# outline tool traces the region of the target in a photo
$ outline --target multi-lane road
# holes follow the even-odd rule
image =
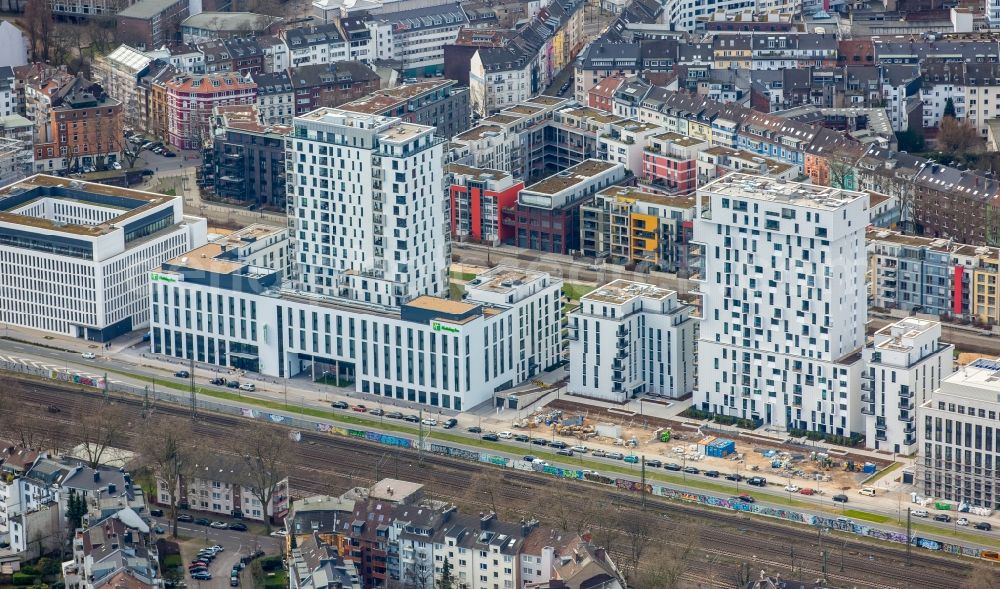
[[[791,565],[789,554],[801,571],[810,578],[824,574],[839,583],[860,587],[896,588],[911,587],[944,588],[958,587],[971,568],[968,562],[914,549],[911,566],[906,566],[905,549],[837,535],[827,537],[813,529],[784,525],[727,511],[710,510],[648,498],[647,508],[662,517],[652,518],[650,535],[667,540],[675,535],[680,521],[690,522],[697,527],[703,557],[694,562],[687,576],[708,583],[721,568],[748,561],[757,569],[779,570]],[[369,484],[379,477],[394,476],[427,484],[429,492],[469,508],[482,508],[482,498],[470,497],[469,493],[483,477],[496,476],[495,482],[489,481],[502,508],[511,513],[546,515],[546,502],[553,501],[552,490],[557,488],[562,500],[579,505],[594,501],[620,505],[622,509],[638,509],[640,498],[590,484],[567,482],[554,483],[549,476],[491,467],[376,445],[353,439],[304,432],[289,463],[293,493],[331,493],[359,484]],[[30,413],[34,419],[61,420],[68,412],[51,414],[44,409],[53,403],[73,411],[92,410],[99,396],[73,391],[73,387],[34,383],[29,390],[16,392],[20,402],[11,403],[3,410]],[[224,447],[220,440],[232,437],[242,426],[241,418],[203,414],[194,425],[195,433],[206,447]],[[119,401],[135,416],[134,423],[141,423],[139,402]],[[186,409],[160,405],[154,410],[187,415]]]

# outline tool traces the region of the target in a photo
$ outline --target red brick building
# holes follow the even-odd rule
[[[214,108],[218,106],[249,104],[255,104],[257,87],[254,82],[246,80],[236,72],[223,74],[191,75],[178,76],[165,82],[166,98],[167,140],[171,145],[180,149],[201,149],[210,135],[210,120]]]
[[[515,235],[514,226],[514,212],[518,195],[524,186],[523,182],[515,182],[511,174],[501,171],[454,164],[448,166],[447,172],[450,177],[451,231],[454,238],[493,244],[512,241]]]

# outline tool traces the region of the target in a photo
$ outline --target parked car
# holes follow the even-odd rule
[[[617,460],[621,460],[624,458],[624,454],[617,452],[609,452],[606,457],[610,459]]]
[[[846,503],[848,502],[848,498],[846,495],[842,494],[838,494],[831,497],[834,502]]]
[[[272,531],[270,535],[273,537],[283,537],[287,536],[287,531],[284,529],[279,529]]]
[[[558,455],[566,456],[571,457],[574,455],[574,451],[570,449],[560,449],[555,453]]]
[[[249,527],[242,523],[232,523],[228,525],[228,529],[235,531],[247,531]]]
[[[666,462],[663,467],[667,470],[677,472],[681,471],[683,467],[679,464],[670,462]]]
[[[499,441],[499,437],[495,434],[491,433],[486,433],[488,434],[483,434],[481,437],[482,440],[491,441],[495,441],[493,442]]]
[[[687,474],[692,474],[696,475],[700,473],[700,470],[697,468],[692,466],[688,466],[683,469],[683,472]]]
[[[409,414],[411,415],[405,415],[403,418],[404,421],[411,423],[419,423],[420,419],[418,415]]]
[[[936,521],[940,522],[944,522],[946,523],[951,521],[951,517],[949,515],[945,514],[937,514],[932,518]]]
[[[607,457],[607,453],[605,451],[601,450],[594,450],[591,454],[591,456],[596,457]]]
[[[795,485],[790,483],[784,487],[784,491],[791,493],[798,493],[800,489],[800,488]]]
[[[191,569],[201,567],[207,568],[209,564],[207,560],[196,559],[190,564],[188,568]]]
[[[331,407],[337,409],[347,409],[349,408],[349,404],[347,402],[343,401],[335,401],[331,403]]]
[[[450,429],[454,428],[457,424],[457,419],[453,418],[449,418],[443,423],[442,427],[445,429]]]
[[[572,447],[572,450],[578,453],[587,453],[590,449],[585,446],[579,445]]]
[[[154,517],[163,517],[164,513],[162,509],[157,508],[155,509],[151,509],[150,511],[150,515]]]
[[[436,419],[429,418],[426,418],[421,421],[422,425],[426,425],[432,427],[437,426],[438,423]]]
[[[559,440],[555,440],[548,443],[549,446],[558,449],[566,449],[569,445]]]
[[[749,485],[761,487],[766,487],[767,483],[766,478],[758,476],[754,476],[747,480]]]
[[[191,377],[189,372],[184,370],[181,370],[174,373],[175,377],[182,378],[187,378]]]
[[[238,389],[240,386],[240,382],[237,380],[230,380],[226,382],[226,387],[234,389]]]
[[[925,518],[929,518],[929,514],[927,510],[919,509],[917,510],[913,510],[911,513],[913,517]]]
[[[639,457],[632,455],[627,455],[629,456],[624,456],[622,460],[627,463],[633,464],[637,464],[639,461]]]
[[[734,499],[742,502],[749,503],[755,503],[755,498],[749,495],[743,494],[745,495],[740,495]]]
[[[956,525],[961,526],[967,526],[969,525],[969,521],[966,517],[961,517],[956,521]]]
[[[709,470],[704,472],[704,476],[711,478],[717,478],[721,475],[718,471],[714,470]]]
[[[189,574],[193,575],[200,573],[208,573],[209,569],[207,565],[192,565],[188,567]]]
[[[233,587],[237,587],[240,585],[239,578],[238,576],[232,576],[230,579],[230,586]]]
[[[217,529],[228,529],[228,524],[224,522],[220,521],[213,521],[210,525],[210,527]]]
[[[497,434],[498,438],[508,440],[512,438],[513,436],[512,432],[508,431],[502,431]]]
[[[200,571],[191,575],[192,579],[198,580],[202,580],[207,581],[212,579],[212,575],[206,571]]]
[[[85,352],[81,355],[83,359],[95,359],[96,355],[94,353],[90,352]]]
[[[872,497],[876,497],[876,490],[872,487],[863,487],[857,492],[861,495]]]
[[[482,429],[477,426],[467,427],[467,432],[472,433],[482,433]]]
[[[193,523],[197,525],[208,526],[211,524],[211,521],[205,518],[197,518],[199,519],[195,519]]]
[[[515,434],[513,437],[514,440],[518,442],[522,442],[526,443],[530,441],[530,436],[523,434]]]
[[[371,409],[368,413],[373,416],[383,416],[385,415],[385,411],[379,408]]]
[[[165,529],[160,525],[155,525],[153,528],[154,533],[157,534],[161,535],[165,533]]]
[[[191,515],[184,513],[182,513],[177,516],[177,520],[180,522],[191,522],[193,521],[193,517]]]
[[[810,496],[815,494],[816,493],[815,489],[809,488],[801,488],[799,492],[800,494]]]
[[[385,414],[385,417],[391,419],[403,419],[404,415],[400,412],[396,411],[390,411]]]
[[[248,383],[250,382],[241,384],[239,388],[244,391],[253,392],[255,391],[255,384],[253,383]]]
[[[532,463],[538,458],[532,455],[524,455],[523,460],[527,462]]]
[[[544,446],[548,446],[548,441],[543,438],[532,438],[531,441],[532,444],[537,445]]]
[[[221,377],[217,377],[210,380],[210,384],[214,385],[223,386],[226,384],[226,379]]]
[[[734,473],[730,473],[724,476],[724,478],[729,481],[732,481],[739,482],[745,479],[742,475]]]
[[[364,404],[359,404],[352,407],[352,411],[363,413],[367,412],[367,408]]]
[[[992,527],[990,523],[986,522],[977,522],[974,526],[976,529],[986,531],[991,531]]]

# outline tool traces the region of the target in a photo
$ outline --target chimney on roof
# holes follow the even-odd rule
[[[495,520],[496,516],[495,512],[491,512],[484,515],[482,513],[480,514],[481,528],[485,530],[490,528],[492,524],[493,520]]]

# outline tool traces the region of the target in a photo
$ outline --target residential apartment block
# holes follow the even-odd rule
[[[290,498],[287,478],[277,483],[271,491],[272,496],[266,505],[262,504],[251,488],[246,476],[246,467],[230,457],[208,455],[191,468],[191,474],[178,481],[176,489],[170,490],[165,481],[157,476],[156,482],[157,488],[155,503],[169,507],[173,496],[182,510],[190,510],[255,521],[283,522],[288,510]]]
[[[202,149],[210,138],[212,110],[217,106],[240,105],[253,105],[256,100],[256,84],[246,80],[234,73],[218,74],[188,75],[171,78],[165,82],[166,138],[171,145],[179,149]]]
[[[525,188],[519,195],[515,215],[515,244],[519,247],[555,253],[566,254],[579,249],[579,210],[582,203],[597,192],[625,179],[626,172],[622,165],[590,159]]]
[[[201,182],[212,190],[215,196],[228,201],[282,210],[286,209],[286,162],[285,141],[292,130],[290,126],[262,124],[259,107],[252,105],[216,106],[212,119],[212,135],[211,147],[204,152]]]
[[[0,317],[7,324],[101,342],[146,325],[149,320],[148,288],[144,278],[162,262],[206,243],[206,220],[184,216],[179,198],[43,175],[37,175],[0,189],[3,205],[0,214],[0,295]]]
[[[470,124],[469,95],[467,88],[458,87],[455,80],[437,79],[405,84],[392,88],[377,90],[361,98],[341,105],[341,110],[384,116],[397,117],[404,121],[422,125],[435,126],[438,135],[450,138],[468,129]]]
[[[996,376],[1000,370],[1000,360],[981,359],[973,362],[944,379],[928,400],[920,406],[919,430],[920,458],[918,462],[918,478],[926,496],[1000,510],[1000,480],[996,470],[1000,461],[1000,429],[998,425],[1000,384]]]
[[[190,14],[190,2],[185,0],[140,0],[117,13],[117,38],[123,42],[140,49],[154,50],[176,40],[180,25]]]
[[[569,393],[621,403],[643,394],[673,398],[682,398],[694,389],[694,354],[696,329],[691,307],[678,301],[676,292],[646,284],[618,279],[581,297],[580,306],[569,314],[570,363],[574,367],[570,376]]]
[[[694,196],[667,196],[626,187],[614,186],[601,191],[580,207],[580,251],[584,256],[604,259],[610,263],[629,265],[673,273],[690,271],[690,252],[695,203]]]
[[[780,428],[815,431],[844,436],[863,431],[864,424],[858,403],[867,308],[864,230],[868,223],[867,194],[733,173],[698,189],[693,240],[702,247],[704,267],[698,279],[702,305],[698,358],[699,386],[694,396],[694,407],[714,413],[753,420]]]
[[[510,174],[502,171],[477,168],[450,163],[446,169],[450,199],[451,229],[453,238],[497,245],[514,239],[514,213],[518,195],[524,187],[523,182],[515,182]]]
[[[940,385],[941,381],[953,372],[954,346],[940,341],[941,329],[939,322],[912,317],[908,317],[877,330],[864,352],[866,370],[862,375],[862,412],[865,416],[866,443],[869,448],[905,455],[915,454],[919,449],[917,434],[917,408],[923,405]]]

